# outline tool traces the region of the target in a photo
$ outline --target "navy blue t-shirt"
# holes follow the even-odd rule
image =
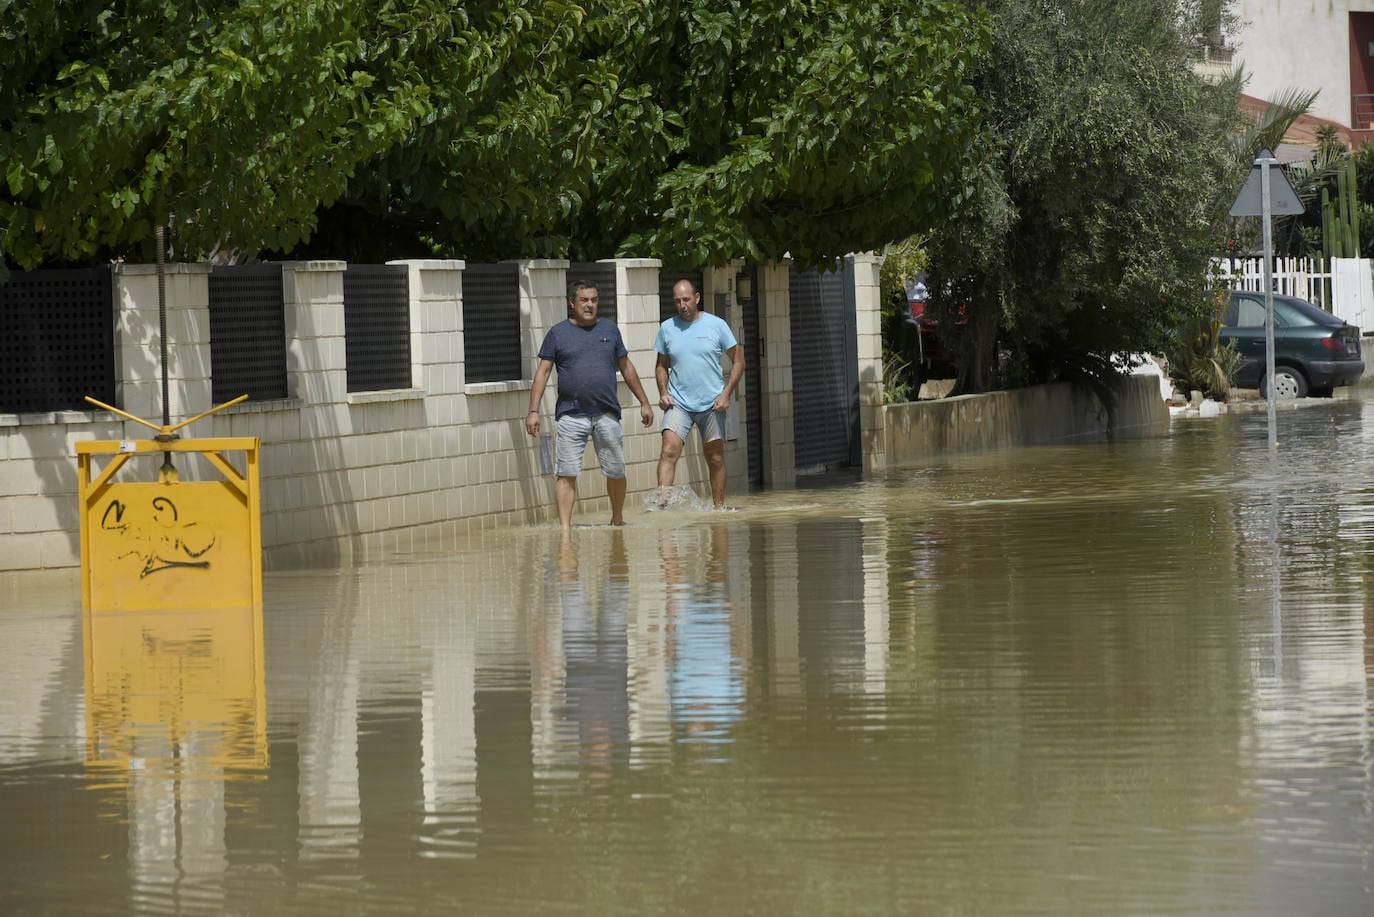
[[[549,330],[539,350],[538,358],[553,361],[557,372],[557,397],[556,417],[572,414],[589,416],[607,413],[619,418],[621,413],[616,381],[617,362],[627,355],[618,326],[610,320],[599,318],[592,328],[584,328],[569,320],[560,322]]]

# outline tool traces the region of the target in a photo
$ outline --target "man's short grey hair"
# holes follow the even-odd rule
[[[590,289],[595,290],[599,293],[599,289],[598,285],[595,281],[584,279],[579,279],[570,284],[569,288],[568,299],[570,303],[575,300],[579,292],[585,289]]]

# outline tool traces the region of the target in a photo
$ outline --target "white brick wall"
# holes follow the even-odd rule
[[[550,326],[566,317],[566,260],[526,261],[520,265],[521,332],[526,379],[466,385],[463,372],[462,261],[404,261],[410,271],[413,390],[348,394],[346,380],[342,281],[345,264],[334,260],[284,264],[289,398],[230,407],[181,431],[183,436],[260,437],[263,541],[269,566],[390,550],[477,528],[553,520],[552,477],[539,472],[539,442],[522,427],[539,345]],[[77,566],[80,559],[75,441],[150,438],[152,430],[102,411],[0,416],[0,571]],[[152,265],[124,265],[116,270],[118,406],[153,423],[162,423],[156,274]],[[208,265],[167,265],[170,416],[174,424],[211,408]],[[785,264],[760,268],[762,332],[767,348],[762,368],[765,481],[772,487],[794,482],[788,270]],[[658,260],[624,259],[617,261],[618,322],[643,386],[655,402],[653,343],[659,326]],[[635,398],[621,382],[630,507],[655,486],[662,412],[648,431],[640,426]],[[870,258],[872,278],[860,270],[860,367],[879,361],[877,262]],[[742,339],[742,316],[734,298],[737,263],[706,271],[703,298],[711,312],[724,307],[736,336]],[[744,386],[738,391],[727,454],[731,493],[748,487]],[[599,518],[609,511],[603,482],[590,449],[576,518]],[[699,447],[689,446],[676,480],[706,494],[707,473]],[[141,456],[120,473],[120,480],[152,480],[156,465],[145,464],[130,478]],[[544,432],[551,433],[556,376],[544,396]],[[188,460],[184,480],[215,474]],[[865,406],[876,396],[865,388]]]

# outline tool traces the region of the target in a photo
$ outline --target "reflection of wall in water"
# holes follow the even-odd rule
[[[797,525],[797,543],[799,650],[805,674],[807,694],[816,698],[838,693],[857,693],[863,689],[865,673],[865,588],[863,523],[856,519],[800,520]]]
[[[49,772],[53,763],[85,759],[85,698],[80,615],[7,610],[0,617],[0,642],[11,649],[0,669],[0,763],[13,779],[0,781],[0,813],[4,813],[5,829],[0,835],[0,895],[11,912],[60,912],[64,907],[50,900],[27,902],[11,876],[54,877],[58,888],[65,884],[74,851],[94,853],[84,859],[86,876],[118,888],[127,877],[126,850],[131,838],[123,819],[128,801],[123,785],[115,785],[110,792],[73,791],[71,779],[16,779],[30,767]],[[70,901],[67,913],[79,913],[83,902]],[[70,598],[65,596],[48,607],[57,608]],[[72,825],[82,826],[79,837],[73,837]]]

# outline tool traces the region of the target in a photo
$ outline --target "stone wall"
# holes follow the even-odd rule
[[[540,441],[525,434],[524,421],[539,345],[548,329],[566,317],[567,261],[545,260],[519,262],[522,380],[466,382],[462,260],[402,261],[409,269],[412,388],[348,393],[343,307],[343,261],[294,262],[283,266],[289,398],[235,405],[185,428],[184,437],[256,437],[261,440],[262,534],[268,567],[320,563],[416,548],[474,528],[553,521],[553,476],[541,470]],[[942,453],[1028,445],[1107,431],[1108,415],[1094,397],[1063,385],[899,405],[883,405],[878,274],[881,258],[853,255],[862,450],[867,471],[909,464]],[[106,411],[93,410],[0,416],[0,571],[70,568],[80,563],[76,442],[149,438],[153,431]],[[763,484],[777,489],[796,482],[789,265],[758,265]],[[161,423],[157,282],[153,266],[124,264],[116,269],[116,406],[155,423]],[[178,424],[212,407],[208,265],[168,265],[169,419]],[[646,393],[656,403],[653,344],[659,323],[658,260],[616,260],[618,323]],[[662,412],[648,431],[638,424],[634,398],[621,382],[630,510],[655,486]],[[1115,421],[1117,431],[1168,422],[1153,376],[1126,380]],[[732,495],[748,489],[747,373],[727,421],[727,464]],[[735,280],[741,261],[703,272],[705,308],[725,316],[743,341],[743,317],[735,304]],[[574,522],[601,522],[610,511],[592,449],[588,451]],[[679,465],[677,481],[708,495],[706,468],[694,441]],[[556,375],[544,398],[544,433],[552,433]],[[156,480],[156,467],[150,463],[120,480]],[[180,475],[191,480],[214,474],[188,460]]]
[[[882,408],[882,432],[873,431],[873,448],[865,451],[866,468],[899,467],[943,454],[988,450],[1053,442],[1079,436],[1167,428],[1169,415],[1155,376],[1128,376],[1119,385],[1115,415],[1111,417],[1096,396],[1066,383],[893,405]]]
[[[343,261],[288,262],[283,269],[289,398],[232,406],[181,431],[184,437],[258,436],[261,446],[263,544],[269,566],[334,562],[342,557],[412,548],[456,532],[502,524],[553,521],[553,477],[540,471],[539,441],[526,435],[524,422],[538,347],[549,327],[566,317],[567,261],[552,260],[520,262],[521,345],[525,379],[469,384],[465,380],[462,298],[463,261],[398,262],[409,266],[412,389],[348,393],[343,319]],[[0,571],[73,567],[80,563],[76,441],[148,439],[153,431],[108,412],[96,410],[0,416]],[[618,323],[642,383],[655,407],[655,425],[646,430],[638,422],[635,398],[619,383],[625,414],[627,473],[631,507],[655,486],[660,434],[653,347],[659,321],[657,259],[617,260]],[[116,270],[117,407],[155,423],[162,423],[156,273],[151,265],[121,265]],[[166,267],[169,356],[169,414],[174,425],[212,407],[207,265],[174,264]],[[575,522],[598,521],[610,511],[593,450],[588,450]],[[727,455],[731,493],[747,487],[743,389],[734,404]],[[735,270],[729,267],[706,272],[703,300],[707,307],[731,304]],[[679,464],[677,482],[708,494],[705,463],[694,443]],[[543,431],[553,431],[556,373],[545,395]],[[761,307],[786,317],[786,288],[774,287],[774,299]],[[152,465],[119,476],[121,480],[156,480]],[[775,456],[784,469],[771,477],[785,480],[791,469],[789,453]],[[212,475],[193,465],[180,470],[184,480]],[[769,429],[790,429],[790,419],[773,419]],[[740,337],[741,316],[732,308],[729,319]]]

